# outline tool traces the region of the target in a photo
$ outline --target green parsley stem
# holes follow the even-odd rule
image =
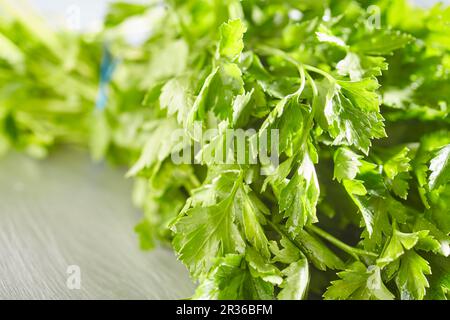
[[[304,64],[304,68],[309,71],[319,74],[325,77],[325,78],[331,82],[335,82],[335,79],[328,73],[318,68],[308,65]]]
[[[356,259],[356,260],[360,260],[360,256],[367,256],[378,257],[375,253],[370,252],[356,248],[350,246],[337,239],[331,235],[319,228],[315,226],[308,226],[307,229],[312,232],[325,239],[334,245],[338,248],[347,253]],[[302,250],[302,245],[295,240],[290,237],[287,232],[286,232],[280,227],[271,221],[268,221],[268,224],[278,233],[282,236],[289,240],[290,242],[301,250]]]
[[[316,234],[322,238],[326,240],[340,249],[354,257],[359,261],[358,256],[368,256],[377,257],[377,254],[360,249],[352,247],[344,243],[325,231],[316,226],[312,225],[311,225],[307,227],[308,230]]]
[[[292,64],[293,64],[299,68],[303,68],[307,70],[321,75],[331,82],[335,82],[335,80],[333,76],[328,73],[327,72],[315,67],[300,62],[296,60],[287,53],[285,51],[267,46],[258,46],[257,50],[258,50],[264,54],[279,56],[280,57],[286,61]]]

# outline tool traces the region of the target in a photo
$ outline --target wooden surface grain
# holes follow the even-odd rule
[[[33,160],[21,155],[14,154],[0,160],[0,299],[177,299],[189,297],[195,288],[185,269],[168,249],[158,249],[152,252],[140,252],[133,228],[141,215],[130,204],[131,182],[124,179],[122,171],[102,165],[93,165],[84,153],[65,149],[42,161]],[[81,289],[71,290],[66,286],[68,266],[80,266]]]

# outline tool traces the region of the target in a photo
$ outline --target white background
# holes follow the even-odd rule
[[[60,24],[64,23],[64,18],[67,14],[67,9],[74,5],[79,6],[81,13],[81,24],[83,29],[95,28],[102,20],[109,2],[113,2],[113,0],[30,0],[32,4],[55,24]],[[414,3],[425,6],[430,6],[439,1],[433,0],[410,0]],[[443,0],[440,2],[450,5],[450,0]],[[132,2],[147,2],[144,0],[135,0]]]

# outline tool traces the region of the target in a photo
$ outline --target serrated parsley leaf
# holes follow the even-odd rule
[[[347,53],[347,54],[345,58],[338,62],[336,66],[339,75],[344,76],[349,76],[352,81],[361,81],[364,75],[364,71],[361,65],[361,61],[358,55],[352,52]]]
[[[178,123],[182,124],[186,119],[193,104],[193,99],[189,91],[189,78],[175,78],[168,81],[162,88],[161,94],[159,99],[160,101],[160,107],[163,109],[168,109],[168,116],[176,115]]]
[[[429,284],[426,275],[431,274],[431,269],[428,262],[413,250],[410,250],[405,253],[401,259],[397,276],[395,281],[400,292],[401,300],[423,299]]]
[[[204,186],[198,189],[189,200],[191,208],[187,208],[181,216],[174,221],[172,228],[175,234],[173,245],[180,258],[188,267],[194,276],[207,272],[211,269],[214,257],[222,257],[228,254],[245,254],[250,269],[260,274],[268,273],[267,277],[271,276],[276,277],[275,273],[271,275],[267,268],[271,268],[270,259],[269,242],[263,227],[268,210],[241,178],[242,172],[236,171],[222,171],[219,177],[214,178],[211,182],[207,179]]]
[[[244,47],[243,36],[247,29],[244,25],[241,20],[237,19],[236,20],[232,20],[227,23],[223,24],[220,28],[220,32],[219,51],[220,56],[228,59],[232,61],[237,59],[241,53]]]
[[[371,139],[385,137],[384,120],[379,111],[379,99],[375,92],[378,87],[376,80],[366,79],[358,82],[353,82],[339,81],[334,83],[330,83],[324,94],[327,97],[324,112],[325,117],[328,123],[328,131],[334,140],[334,145],[343,145],[354,146],[367,154],[371,145]]]
[[[426,237],[428,232],[424,231],[413,233],[403,233],[395,229],[394,230],[393,234],[387,246],[377,261],[377,265],[381,267],[381,268],[394,261],[404,254],[406,250],[410,250],[418,243],[419,239]]]
[[[352,180],[355,178],[359,171],[359,167],[361,166],[360,159],[363,158],[349,149],[344,147],[340,147],[334,154],[334,178],[340,182],[345,179]]]
[[[301,254],[299,249],[289,240],[284,236],[280,241],[282,248],[280,249],[276,241],[270,241],[270,249],[274,256],[273,261],[276,262],[280,262],[286,264],[290,264],[294,262],[299,260]]]
[[[437,155],[431,160],[430,165],[430,169],[431,173],[429,179],[430,188],[435,189],[440,186],[449,182],[450,180],[450,145],[447,145],[438,151]]]
[[[198,276],[204,272],[208,272],[212,266],[213,259],[227,254],[242,253],[244,249],[244,242],[235,224],[235,212],[233,206],[233,200],[231,197],[224,200],[216,205],[208,207],[196,207],[191,209],[186,212],[186,216],[179,219],[174,226],[173,229],[176,235],[173,241],[174,249],[178,252],[180,260],[187,265],[194,276]]]
[[[254,249],[252,247],[248,247],[246,251],[245,258],[249,267],[250,272],[255,278],[259,277],[265,281],[273,284],[274,285],[279,285],[283,282],[280,270],[273,264],[264,257]]]
[[[354,146],[366,154],[367,154],[371,145],[371,139],[376,137],[380,138],[385,135],[381,115],[376,112],[371,112],[368,110],[361,109],[345,96],[339,96],[339,110],[337,110],[331,118],[332,128],[331,134],[335,137],[334,145],[339,145],[344,144]]]
[[[410,150],[406,147],[396,152],[385,161],[383,165],[383,169],[390,182],[391,188],[394,193],[401,198],[406,199],[408,195],[409,185],[409,181],[411,178],[410,172],[412,168],[411,163],[410,165],[411,160],[408,155]]]
[[[239,208],[236,210],[241,210],[242,220],[245,236],[248,240],[263,256],[268,257],[270,256],[269,248],[268,247],[269,243],[261,224],[265,224],[265,219],[257,204],[253,202],[249,195],[247,194],[248,190],[240,190],[238,196],[239,198],[236,205]]]
[[[332,281],[332,285],[329,287],[323,297],[328,300],[340,300],[344,299],[357,300],[390,300],[394,299],[394,295],[386,288],[381,278],[381,273],[379,268],[374,266],[367,268],[362,262],[354,262],[349,268],[342,272],[338,273],[340,280]]]
[[[294,176],[281,191],[280,196],[280,212],[284,212],[284,216],[288,218],[287,225],[289,233],[293,234],[297,234],[299,230],[308,224],[317,222],[316,212],[316,208],[320,193],[320,189],[314,165],[308,153],[306,154],[302,162]]]
[[[283,282],[280,286],[282,288],[277,298],[281,300],[301,300],[305,297],[307,290],[309,282],[309,268],[308,263],[306,259],[302,259],[298,261],[291,263],[287,268],[282,271],[283,275],[286,277]]]
[[[243,256],[241,255],[228,255],[217,260],[212,270],[206,278],[202,280],[193,297],[194,299],[205,300],[211,300],[215,299],[222,300],[270,300],[274,298],[273,292],[274,288],[272,284],[265,281],[258,277],[253,277],[251,274]]]
[[[388,70],[388,65],[384,57],[379,57],[360,55],[357,53],[349,51],[345,57],[345,58],[338,62],[336,66],[337,71],[339,75],[344,76],[348,76],[351,81],[359,81],[365,78],[369,78],[373,76],[381,76],[383,71]]]
[[[386,174],[390,179],[394,179],[398,174],[407,172],[411,170],[410,160],[412,160],[408,157],[409,149],[406,147],[397,152],[392,156],[385,162],[384,161],[383,169]]]
[[[393,179],[391,187],[393,192],[399,197],[403,199],[407,199],[409,191],[410,186],[409,185],[409,180],[411,179],[411,175],[408,173],[400,173]]]
[[[320,270],[333,269],[343,269],[344,265],[343,261],[331,250],[319,239],[316,236],[305,230],[301,230],[296,238],[301,245],[302,251],[307,257],[308,261],[312,262],[315,267]]]

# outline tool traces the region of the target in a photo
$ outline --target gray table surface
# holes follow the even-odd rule
[[[194,287],[183,265],[179,263],[169,249],[158,249],[152,252],[141,252],[133,229],[141,214],[130,204],[131,182],[124,179],[124,172],[104,165],[93,165],[84,152],[65,149],[57,152],[44,161],[37,161],[18,154],[9,155],[0,161],[0,299],[175,299],[186,298],[193,294]],[[80,267],[81,289],[70,290],[65,282],[70,275],[66,272],[72,264]]]

